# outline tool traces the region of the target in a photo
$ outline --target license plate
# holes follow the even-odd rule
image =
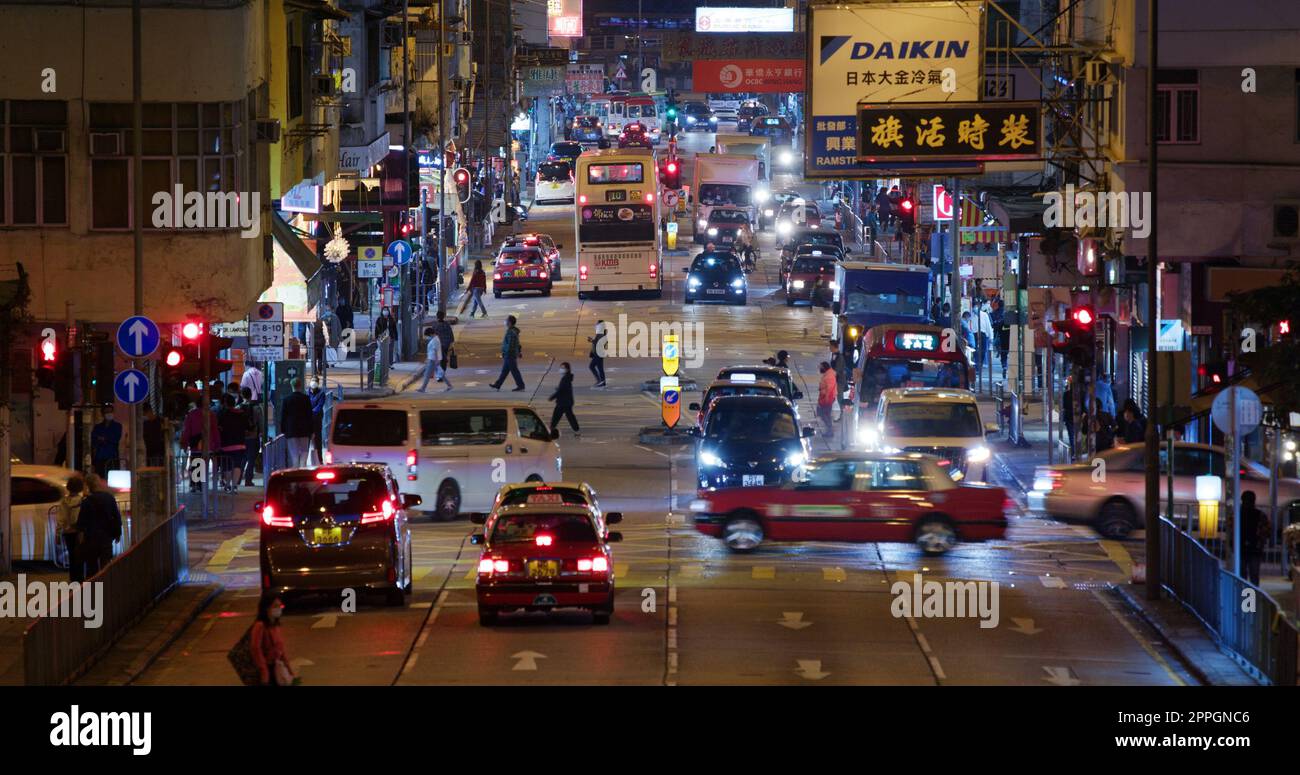
[[[342,528],[337,526],[330,528],[313,528],[312,534],[313,544],[318,545],[330,545],[343,543]]]
[[[726,293],[726,289],[714,289],[706,289],[706,294],[713,294],[722,295]]]
[[[763,486],[765,482],[765,475],[742,475],[742,486]]]
[[[723,244],[731,244],[735,241],[733,237],[727,237],[725,236],[720,239]]]
[[[536,606],[555,606],[558,602],[554,596],[549,594],[542,594],[535,597],[533,604]]]
[[[540,561],[534,560],[528,562],[527,568],[529,578],[553,578],[559,575],[559,562],[555,560]]]
[[[527,272],[524,270],[516,270],[513,276],[522,278],[527,276]]]

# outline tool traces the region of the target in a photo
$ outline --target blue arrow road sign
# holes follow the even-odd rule
[[[672,390],[667,390],[664,395],[665,401],[670,405],[677,403],[679,399],[679,395],[678,391]]]
[[[396,265],[404,265],[410,262],[412,257],[412,248],[409,242],[402,240],[395,240],[388,245],[386,253],[392,256]]]
[[[114,393],[119,401],[130,404],[135,404],[144,400],[149,395],[149,382],[147,376],[141,371],[134,369],[127,369],[117,374],[114,380]]]
[[[157,350],[160,340],[159,330],[156,324],[147,317],[139,316],[133,316],[124,321],[117,330],[116,339],[119,348],[130,357],[147,357]]]

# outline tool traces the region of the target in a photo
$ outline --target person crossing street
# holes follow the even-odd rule
[[[555,402],[555,406],[550,423],[550,429],[552,437],[558,436],[558,423],[561,417],[566,417],[576,437],[580,434],[579,424],[573,411],[574,403],[573,384],[573,374],[569,362],[562,362],[561,367],[561,378],[558,386],[548,399]]]
[[[499,391],[508,374],[512,377],[516,385],[513,392],[521,392],[525,390],[525,384],[519,370],[518,360],[522,353],[517,319],[514,315],[509,315],[506,321],[506,331],[503,337],[501,347],[502,369],[496,381],[489,384],[492,389]]]

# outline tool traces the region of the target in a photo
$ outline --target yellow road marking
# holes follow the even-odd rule
[[[475,580],[477,577],[477,567],[471,567],[464,577],[463,576],[464,580]]]
[[[1117,541],[1111,540],[1100,540],[1100,545],[1110,559],[1120,568],[1124,579],[1132,579],[1132,559],[1127,549]]]
[[[244,543],[258,535],[258,529],[254,528],[223,542],[209,560],[206,568],[211,572],[221,572],[240,552]]]
[[[1092,594],[1125,629],[1139,645],[1171,678],[1178,686],[1185,686],[1186,682],[1172,669],[1168,663],[1136,630],[1125,618],[1101,590],[1093,589]]]
[[[701,577],[703,574],[704,566],[701,564],[685,564],[680,567],[679,573],[682,577],[697,578]]]
[[[552,317],[556,314],[556,310],[549,310],[544,312],[542,316],[544,318],[548,318]]]
[[[776,570],[775,566],[752,566],[752,578],[755,580],[774,580],[776,575]]]
[[[823,576],[824,581],[841,582],[846,581],[847,575],[843,567],[826,567],[822,568]]]
[[[433,566],[425,566],[415,565],[412,570],[412,577],[413,581],[420,581],[428,575],[433,570]]]
[[[626,563],[614,563],[614,578],[618,579],[626,577],[629,571],[629,565]]]

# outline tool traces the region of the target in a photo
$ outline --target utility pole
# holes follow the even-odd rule
[[[1147,45],[1148,49],[1147,92],[1148,188],[1151,195],[1151,227],[1147,247],[1147,300],[1146,311],[1147,345],[1146,368],[1148,414],[1145,435],[1145,521],[1146,599],[1159,600],[1162,580],[1159,511],[1159,474],[1157,421],[1158,415],[1158,372],[1157,341],[1159,324],[1157,299],[1158,283],[1158,229],[1156,91],[1158,0],[1148,0]]]
[[[143,223],[147,199],[143,184],[142,57],[142,19],[141,0],[132,0],[132,62],[134,173],[135,202],[133,224],[133,245],[134,257],[133,278],[134,292],[133,305],[134,315],[143,315],[144,296],[143,259]],[[142,466],[141,455],[142,418],[137,404],[130,404],[129,409],[130,436],[129,449],[131,480],[130,498],[132,514],[139,515],[141,511],[140,490],[138,472]],[[131,358],[131,367],[138,367],[141,363],[137,359]],[[109,374],[106,378],[113,379],[114,375]]]
[[[959,178],[953,177],[951,181],[951,188],[953,207],[953,218],[949,227],[952,263],[949,278],[949,293],[951,309],[951,324],[953,331],[961,334],[961,304],[960,247],[960,227],[962,223],[962,214],[963,210],[959,187]]]
[[[402,171],[403,181],[403,213],[409,213],[411,199],[409,187],[412,134],[410,115],[410,91],[412,70],[409,53],[409,0],[403,0],[402,37],[402,51],[403,73],[402,78],[403,100],[403,155],[404,167]],[[411,307],[410,280],[409,263],[398,270],[401,281],[399,297],[400,310],[398,315],[394,316],[400,333],[394,346],[401,342],[402,348],[409,347],[412,327],[409,323]],[[404,359],[405,354],[400,348],[395,355],[399,359]]]
[[[439,205],[437,245],[438,297],[438,310],[444,313],[447,307],[449,271],[447,264],[445,247],[446,215],[446,194],[448,166],[446,151],[445,58],[444,53],[446,42],[446,0],[438,0],[438,19],[439,27],[437,57],[437,88],[438,110],[439,152],[442,163],[441,167],[442,183],[439,188]]]

